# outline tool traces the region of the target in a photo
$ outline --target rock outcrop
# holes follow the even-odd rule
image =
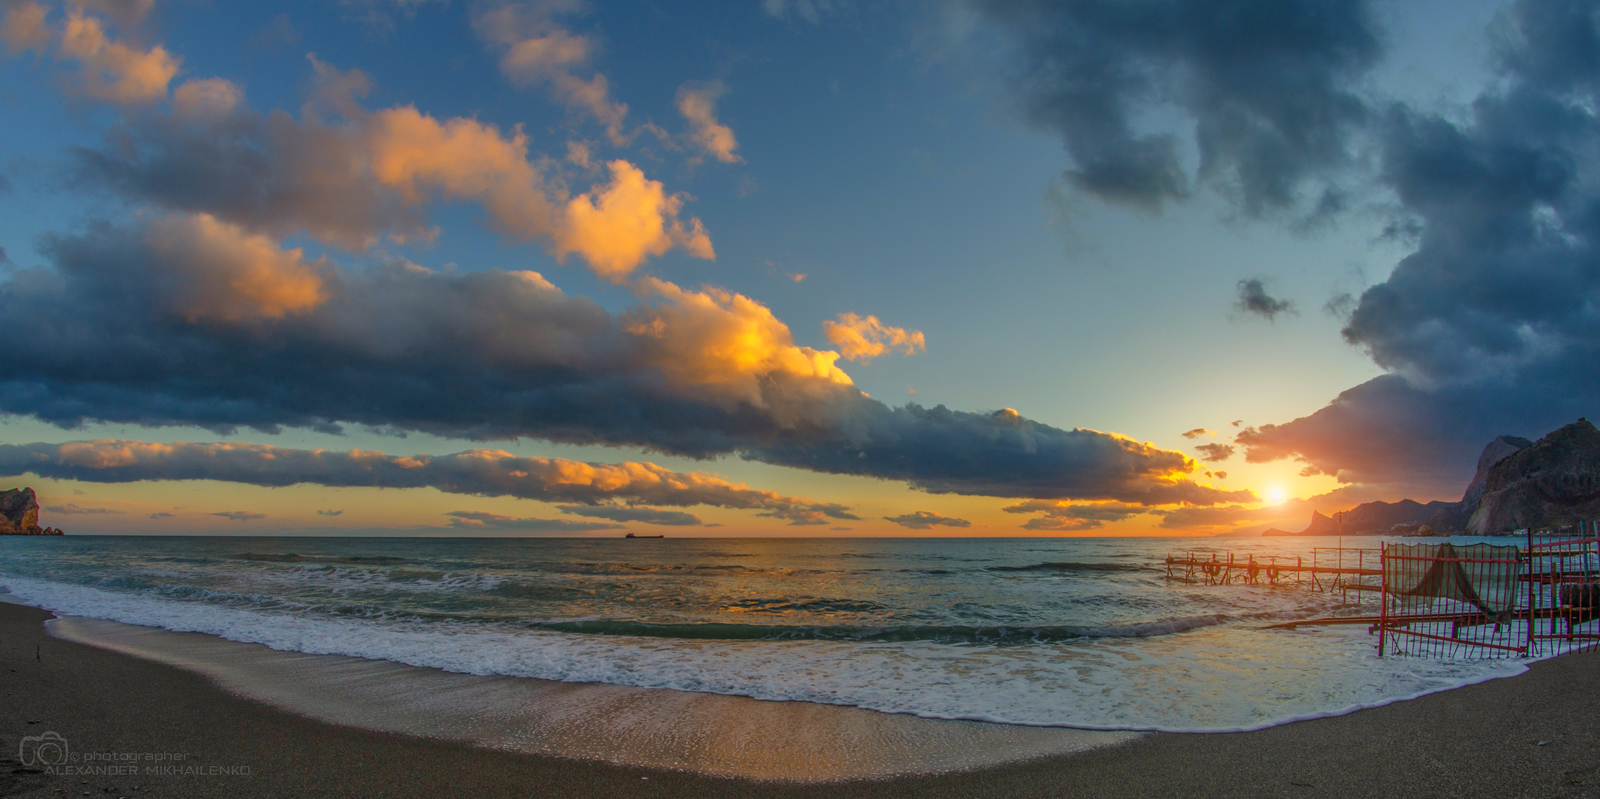
[[[1481,453],[1474,478],[1467,488],[1461,501],[1443,509],[1428,523],[1441,534],[1461,533],[1465,531],[1485,492],[1488,479],[1493,467],[1506,458],[1534,444],[1531,440],[1515,436],[1505,435],[1492,440]]]
[[[62,531],[55,528],[44,528],[39,526],[38,520],[39,507],[34,489],[25,488],[0,491],[0,535],[61,535]]]
[[[1477,535],[1503,533],[1525,528],[1538,529],[1600,518],[1600,431],[1585,418],[1551,433],[1536,443],[1510,454],[1493,465],[1484,483],[1482,495],[1464,528],[1468,534]]]

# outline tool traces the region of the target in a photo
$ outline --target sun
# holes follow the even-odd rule
[[[1285,502],[1287,498],[1285,490],[1281,487],[1275,486],[1265,490],[1265,498],[1270,505],[1279,505]]]

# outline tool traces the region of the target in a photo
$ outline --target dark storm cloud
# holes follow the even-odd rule
[[[1196,450],[1202,453],[1202,460],[1209,462],[1220,462],[1225,461],[1232,457],[1235,452],[1234,446],[1217,443],[1196,445]]]
[[[586,298],[568,296],[533,272],[434,272],[402,261],[343,268],[278,249],[271,241],[208,216],[170,216],[129,229],[97,224],[80,234],[48,237],[42,249],[55,266],[16,270],[0,287],[0,345],[13,355],[0,379],[0,409],[68,427],[89,421],[275,431],[284,426],[336,431],[342,422],[480,440],[530,437],[578,444],[632,445],[697,458],[733,453],[774,464],[901,480],[932,492],[1207,504],[1236,499],[1186,479],[1195,464],[1181,454],[1097,431],[1056,429],[1011,412],[973,413],[911,405],[892,409],[853,388],[827,357],[789,343],[789,331],[758,303],[715,289],[692,293],[658,281],[640,282],[641,305],[615,316]],[[753,341],[763,348],[744,358],[721,357],[733,343]]]
[[[1014,48],[1013,83],[1031,123],[1061,136],[1073,164],[1066,174],[1076,187],[1103,200],[1152,208],[1189,196],[1192,181],[1181,157],[1188,140],[1166,130],[1145,131],[1135,120],[1143,113],[1175,106],[1193,124],[1192,141],[1201,158],[1194,178],[1221,191],[1251,217],[1308,203],[1313,215],[1337,209],[1343,198],[1331,179],[1351,161],[1350,139],[1368,119],[1368,107],[1353,88],[1383,54],[1370,5],[1354,0],[971,0]]]
[[[476,450],[444,456],[391,456],[372,451],[301,450],[235,442],[207,444],[98,440],[55,444],[0,445],[0,475],[34,474],[41,477],[103,483],[119,483],[152,480],[212,480],[272,487],[306,484],[340,487],[411,488],[429,487],[450,493],[519,498],[613,509],[605,502],[630,501],[681,507],[700,505],[764,511],[762,515],[801,521],[817,519],[858,520],[843,504],[817,502],[754,489],[707,474],[677,472],[649,463],[602,464],[538,457],[517,457],[502,451]],[[603,513],[583,511],[569,505],[564,512],[612,518]],[[323,515],[337,515],[343,511],[317,511]]]
[[[1292,301],[1273,297],[1267,291],[1263,280],[1259,279],[1238,280],[1237,287],[1238,298],[1235,302],[1235,309],[1241,313],[1257,315],[1272,321],[1280,314],[1289,314],[1294,312]]]
[[[1083,504],[1038,500],[1032,500],[1002,508],[1004,512],[1017,514],[1026,513],[1040,514],[1022,525],[1025,530],[1079,531],[1102,528],[1106,522],[1116,522],[1150,511],[1147,507],[1116,502]]]
[[[892,517],[883,517],[888,521],[910,529],[930,529],[937,526],[960,528],[966,528],[971,526],[971,522],[960,518],[950,517],[927,511],[919,511]]]
[[[123,511],[104,508],[86,508],[73,503],[60,506],[49,506],[44,509],[50,512],[67,515],[94,515],[123,514]]]
[[[356,250],[374,244],[386,233],[406,240],[431,236],[424,211],[406,205],[361,165],[363,143],[346,129],[312,120],[299,121],[280,111],[264,114],[238,107],[225,114],[209,114],[195,118],[155,113],[134,115],[115,131],[113,141],[99,148],[73,147],[74,177],[81,187],[109,189],[127,198],[171,209],[207,213],[249,228],[284,236],[304,230],[322,240]]]
[[[577,533],[616,529],[623,529],[623,525],[600,522],[581,522],[561,519],[519,518],[485,512],[453,511],[444,515],[451,517],[450,526],[458,529],[482,531],[550,533]]]
[[[702,520],[694,514],[678,511],[668,511],[655,508],[636,506],[620,506],[604,505],[598,506],[570,505],[559,508],[564,513],[623,522],[633,521],[656,525],[673,526],[697,526],[702,524]]]
[[[1387,280],[1364,291],[1351,315],[1343,336],[1393,373],[1353,388],[1311,416],[1240,435],[1250,461],[1297,456],[1311,469],[1358,481],[1416,486],[1446,497],[1459,494],[1483,445],[1502,433],[1534,437],[1600,409],[1600,182],[1600,125],[1596,119],[1596,62],[1600,62],[1595,3],[1519,2],[1503,15],[1495,34],[1504,81],[1477,98],[1466,118],[1445,117],[1395,105],[1382,125],[1382,176],[1420,229],[1416,252],[1402,260]]]

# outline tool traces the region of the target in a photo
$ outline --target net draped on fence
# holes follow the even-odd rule
[[[1382,610],[1378,626],[1380,653],[1399,656],[1502,657],[1553,654],[1588,648],[1600,643],[1600,627],[1592,623],[1600,619],[1600,539],[1588,523],[1572,528],[1526,535],[1525,547],[1489,544],[1393,544],[1385,547],[1382,558]]]
[[[1445,544],[1400,544],[1387,547],[1383,561],[1383,576],[1388,593],[1403,597],[1452,600],[1471,605],[1498,622],[1507,621],[1517,605],[1519,566],[1518,547],[1480,544],[1458,546]]]

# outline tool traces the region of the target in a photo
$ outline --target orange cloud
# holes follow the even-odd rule
[[[493,126],[460,117],[442,122],[407,106],[379,111],[368,118],[366,138],[372,172],[381,183],[397,191],[406,203],[419,204],[435,191],[449,198],[480,200],[500,231],[516,237],[546,241],[559,259],[574,253],[584,258],[596,273],[619,283],[648,258],[678,247],[699,258],[714,258],[713,246],[698,218],[686,224],[677,218],[683,203],[677,195],[667,195],[660,182],[647,179],[639,168],[622,159],[610,162],[611,182],[561,203],[565,190],[548,184],[544,176],[528,159],[528,138],[519,127],[508,139]]]
[[[83,15],[82,9],[74,8],[70,12],[61,36],[61,53],[82,63],[81,89],[94,98],[129,104],[149,103],[166,98],[169,83],[178,71],[181,61],[158,45],[148,51],[140,51],[109,39],[99,19]]]
[[[47,12],[45,7],[35,2],[19,2],[7,5],[4,15],[0,19],[0,39],[13,54],[31,50],[41,50],[49,42],[50,34],[46,24]]]
[[[237,321],[252,318],[277,318],[314,309],[329,297],[319,269],[306,262],[300,249],[283,250],[269,237],[251,233],[207,214],[170,216],[152,221],[146,240],[155,255],[163,259],[165,269],[179,278],[171,283],[173,310],[192,321],[202,319]]]
[[[853,386],[851,378],[835,365],[839,353],[794,346],[790,329],[765,306],[745,296],[710,286],[694,292],[656,278],[641,279],[638,290],[661,300],[622,317],[624,330],[635,337],[648,362],[675,384],[710,389],[716,396],[770,409],[786,424],[812,420],[823,404],[809,400],[808,387]]]
[[[226,116],[243,102],[243,91],[238,85],[226,79],[187,80],[175,90],[173,96],[173,108],[177,116],[189,118]]]
[[[677,218],[682,205],[681,197],[666,195],[662,183],[647,179],[638,167],[620,158],[609,163],[612,179],[610,183],[572,199],[565,208],[564,228],[555,241],[558,258],[573,252],[582,255],[596,273],[614,282],[620,282],[648,257],[659,255],[677,246],[695,257],[714,260],[715,256],[711,241],[699,219],[692,219],[687,227]]]
[[[829,341],[839,347],[843,357],[848,360],[866,362],[896,348],[908,356],[925,349],[925,338],[923,332],[883,325],[876,316],[862,317],[854,313],[843,313],[838,316],[838,321],[824,321],[823,326],[824,332]]]
[[[702,86],[685,85],[679,88],[676,98],[677,108],[690,125],[689,138],[707,153],[725,163],[737,163],[745,160],[734,152],[738,145],[735,135],[729,126],[718,121],[715,115],[715,102],[727,89],[719,80]]]
[[[479,15],[474,22],[480,36],[504,51],[500,63],[501,72],[514,84],[525,87],[546,84],[557,101],[586,111],[605,127],[614,144],[625,144],[629,138],[623,134],[623,124],[628,108],[610,97],[608,78],[598,72],[586,79],[574,75],[574,70],[587,65],[593,49],[590,41],[585,37],[574,34],[552,21],[543,10],[519,5],[504,5]]]

